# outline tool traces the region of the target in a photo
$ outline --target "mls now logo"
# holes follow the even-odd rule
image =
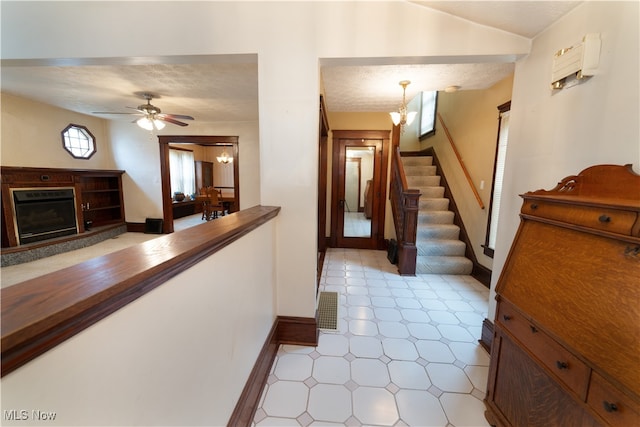
[[[51,421],[55,420],[56,416],[56,412],[48,412],[37,410],[23,410],[14,409],[10,410],[3,410],[3,417],[5,421],[25,421],[29,420],[40,421]]]

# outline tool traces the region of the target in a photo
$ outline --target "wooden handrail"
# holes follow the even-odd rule
[[[155,288],[181,272],[215,253],[278,215],[280,207],[255,206],[248,209],[190,228],[164,236],[8,287],[1,290],[1,375],[4,376]]]
[[[480,196],[462,159],[460,154],[457,149],[455,144],[439,112],[437,115],[445,133],[451,145],[459,163],[461,166],[467,180],[478,203],[481,209],[484,209],[484,205]]]

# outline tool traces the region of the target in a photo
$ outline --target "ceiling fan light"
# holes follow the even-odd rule
[[[162,121],[154,118],[153,123],[157,130],[161,130],[165,127],[165,123]]]
[[[147,117],[143,117],[138,120],[137,121],[138,126],[146,130],[151,131],[153,130],[153,122]]]

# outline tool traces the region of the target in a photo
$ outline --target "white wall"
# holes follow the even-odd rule
[[[553,188],[563,177],[576,174],[588,167],[597,164],[633,164],[635,172],[640,172],[639,89],[639,2],[585,2],[540,35],[533,42],[531,54],[516,64],[510,120],[510,128],[503,193],[492,281],[492,291],[496,284],[518,226],[522,200],[518,195],[528,191]],[[561,48],[571,46],[580,41],[586,33],[601,33],[602,45],[598,74],[582,84],[556,93],[550,90],[550,73],[553,54]],[[492,296],[489,318],[494,318],[495,302]]]
[[[1,93],[1,129],[0,164],[5,166],[40,167],[91,169],[117,169],[111,148],[108,121],[99,118],[73,112],[19,97],[6,93]],[[76,159],[63,148],[61,133],[69,124],[76,124],[86,126],[95,138],[96,153],[90,159]]]
[[[147,2],[19,2],[3,4],[2,15],[3,57],[12,59],[31,58],[84,58],[139,57],[257,53],[259,84],[260,204],[282,206],[276,238],[277,256],[278,315],[313,317],[315,312],[317,201],[317,171],[319,64],[320,58],[360,58],[364,63],[372,58],[421,57],[427,62],[480,62],[488,60],[513,60],[529,51],[530,40],[404,2],[154,2],[152,9]],[[157,150],[134,140],[138,156],[129,160],[131,167],[142,158],[153,161]],[[139,176],[131,177],[137,187],[153,186],[154,171],[142,165]],[[136,37],[135,29],[148,30],[147,22],[152,22],[154,38]],[[118,129],[112,129],[113,139],[127,142]],[[152,203],[159,203],[157,193],[144,194]],[[147,216],[147,212],[136,212],[132,220]],[[85,38],[77,34],[92,34]]]
[[[8,421],[3,418],[3,425],[126,426],[170,425],[175,426],[219,426],[226,425],[265,340],[275,320],[276,263],[274,242],[277,231],[277,218],[270,221],[128,305],[13,372],[2,378],[2,410],[30,410],[56,411],[55,421]],[[253,268],[238,268],[237,259],[242,259]]]

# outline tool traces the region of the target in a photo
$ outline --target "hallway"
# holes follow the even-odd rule
[[[482,322],[487,315],[489,290],[469,276],[431,275],[422,274],[415,277],[401,277],[382,251],[347,249],[329,249],[326,254],[319,291],[339,292],[339,331],[321,331],[318,348],[281,345],[254,419],[255,426],[364,425],[389,426],[486,426],[483,401],[488,373],[489,355],[478,343]]]

